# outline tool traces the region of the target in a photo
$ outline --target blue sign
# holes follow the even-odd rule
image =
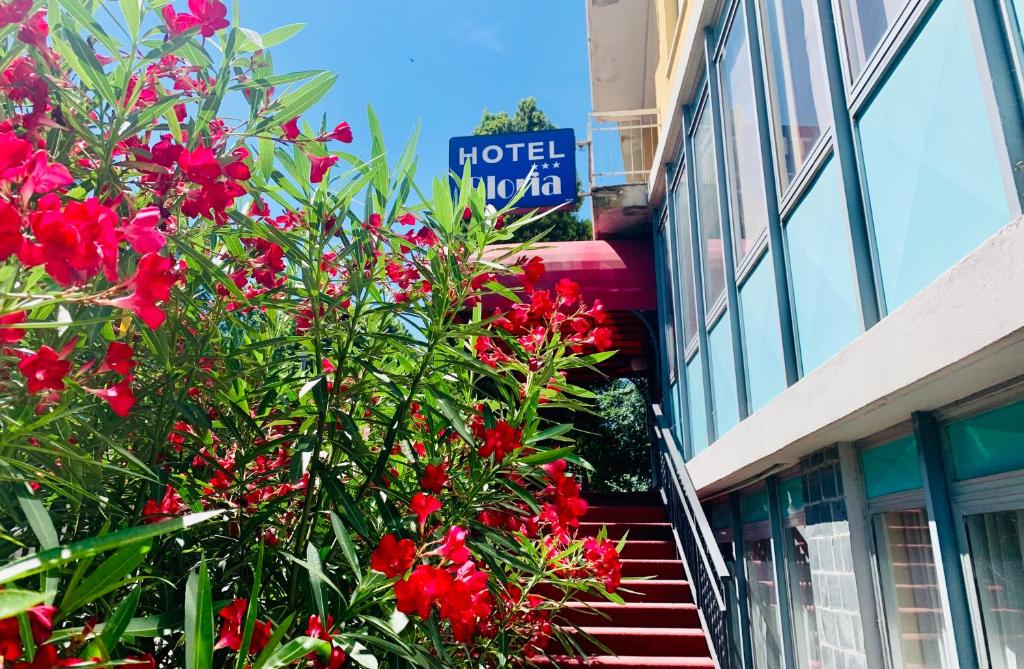
[[[571,128],[525,133],[459,137],[450,139],[450,169],[461,176],[465,164],[469,163],[474,185],[483,185],[488,203],[499,209],[504,208],[523,186],[527,186],[524,196],[516,202],[516,209],[523,210],[558,207],[576,201],[575,135]]]

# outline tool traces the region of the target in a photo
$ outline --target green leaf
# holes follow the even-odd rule
[[[289,631],[296,615],[293,611],[277,627],[274,631],[263,650],[252,665],[253,669],[264,669],[266,663],[277,650],[281,641]]]
[[[244,669],[249,653],[250,645],[259,607],[258,600],[262,582],[262,577],[264,553],[264,544],[261,540],[257,556],[257,564],[254,574],[254,584],[249,596],[240,649],[236,656],[236,669]]]
[[[103,70],[101,65],[97,59],[94,50],[76,33],[65,29],[62,33],[63,40],[69,45],[77,60],[76,72],[90,88],[97,92],[112,106],[116,106],[118,101],[107,75]]]
[[[341,548],[343,553],[357,580],[361,580],[362,572],[362,567],[360,563],[354,546],[350,538],[342,520],[334,511],[330,511],[330,516],[333,530]]]
[[[337,75],[331,72],[323,72],[295,90],[281,96],[278,101],[280,107],[268,118],[263,127],[278,125],[300,115],[319,101],[336,83]]]
[[[118,607],[107,621],[99,637],[100,644],[108,654],[114,649],[127,629],[138,606],[142,590],[141,587],[136,587],[122,601]]]
[[[185,657],[186,669],[211,669],[214,643],[214,625],[210,579],[205,562],[202,561],[198,574],[194,572],[190,573],[186,586],[184,636],[185,634]]]
[[[573,429],[574,425],[570,423],[571,424],[560,424],[537,433],[527,440],[525,443],[530,444],[553,438],[568,433]]]
[[[87,30],[109,50],[112,57],[120,52],[120,46],[116,40],[107,34],[99,24],[94,19],[87,8],[87,5],[80,0],[58,0],[63,7],[74,19],[77,24]]]
[[[93,571],[87,578],[75,587],[65,592],[60,605],[60,614],[62,618],[122,585],[122,579],[135,570],[151,549],[150,541],[130,545],[118,550]]]
[[[143,12],[142,0],[119,0],[121,9],[133,40],[137,41],[141,24],[142,10]]]
[[[305,27],[305,23],[295,23],[279,27],[268,32],[262,36],[262,40],[264,48],[270,48],[286,41],[298,33]]]
[[[223,510],[217,510],[184,516],[154,524],[130,528],[76,542],[72,544],[42,551],[36,554],[13,561],[0,568],[0,584],[4,584],[108,551],[194,526],[223,514]]]
[[[45,601],[45,594],[32,591],[16,589],[2,589],[0,592],[0,620],[14,617]]]
[[[307,545],[306,554],[306,558],[307,562],[312,568],[308,570],[310,584],[321,620],[327,620],[325,597],[326,597],[320,575],[323,575],[322,563],[320,557],[317,547],[311,542]]]
[[[546,451],[542,451],[520,458],[519,462],[526,464],[545,464],[557,460],[573,453],[575,447],[565,447]]]
[[[298,660],[313,652],[324,655],[330,652],[331,643],[327,641],[306,636],[302,636],[292,640],[280,647],[259,666],[263,669],[278,669]]]
[[[363,643],[355,642],[347,651],[349,658],[356,663],[367,669],[378,669],[379,663],[377,659]]]

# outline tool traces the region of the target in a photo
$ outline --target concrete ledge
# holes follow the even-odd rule
[[[804,455],[831,444],[862,438],[907,420],[914,410],[932,410],[1024,374],[1024,217],[1011,223],[870,330],[726,434],[690,462],[687,468],[701,497],[729,487],[781,464],[792,464]]]

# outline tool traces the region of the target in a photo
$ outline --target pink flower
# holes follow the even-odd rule
[[[353,134],[349,125],[347,122],[342,122],[335,127],[333,131],[328,134],[328,138],[336,140],[345,143],[351,143],[353,140]]]
[[[159,208],[151,206],[139,210],[130,223],[121,229],[121,236],[130,243],[133,249],[140,254],[154,253],[162,249],[166,242],[165,235],[156,229],[161,220]]]
[[[310,183],[321,183],[325,174],[332,166],[338,162],[339,158],[336,156],[315,156],[310,154],[306,154],[309,159],[311,164],[310,175]]]
[[[31,395],[45,389],[54,390],[63,390],[65,386],[63,379],[71,369],[71,363],[60,356],[53,348],[43,345],[36,352],[26,356],[18,364],[18,369],[25,377],[27,381],[27,390]]]
[[[6,202],[0,200],[0,262],[15,254],[20,248],[24,239],[22,234],[23,222],[18,210]]]
[[[410,509],[418,518],[419,525],[423,526],[428,516],[442,508],[441,502],[434,497],[420,492],[413,495],[410,501]]]
[[[188,0],[188,6],[192,13],[200,22],[200,33],[205,37],[212,37],[216,31],[226,28],[230,25],[226,19],[227,7],[219,0]]]
[[[162,11],[162,15],[167,26],[170,36],[175,36],[188,31],[199,26],[201,22],[199,18],[188,13],[176,13],[172,5],[166,5]]]
[[[457,526],[452,526],[447,534],[444,542],[437,552],[446,560],[456,564],[460,565],[470,559],[470,553],[465,544],[465,540],[468,534],[466,530]]]
[[[173,258],[160,256],[154,253],[148,253],[141,258],[135,275],[125,284],[134,291],[125,297],[110,301],[111,305],[132,311],[151,329],[158,329],[167,317],[157,305],[158,302],[164,302],[169,299],[171,288],[175,283],[183,279],[184,269],[175,270]]]
[[[113,371],[123,377],[127,377],[131,375],[131,370],[138,364],[134,359],[134,351],[131,346],[122,342],[115,341],[108,344],[108,349],[103,362],[98,371],[100,373],[107,371]]]

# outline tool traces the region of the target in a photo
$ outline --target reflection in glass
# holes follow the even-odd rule
[[[881,585],[886,608],[891,650],[895,666],[910,669],[940,669],[951,666],[946,653],[946,633],[927,514],[923,508],[879,514],[875,519],[875,530],[878,544]]]
[[[671,297],[676,293],[675,264],[673,257],[673,248],[671,236],[666,217],[662,222],[660,231],[661,235],[662,257],[663,265],[666,275],[667,292],[669,296],[666,303],[664,326],[665,332],[665,347],[670,385],[675,383],[678,371],[676,356],[676,320],[674,299]]]
[[[689,193],[686,170],[682,169],[674,194],[675,230],[675,237],[678,242],[677,254],[678,274],[681,278],[682,321],[684,340],[684,346],[689,344],[697,332],[697,319],[695,303],[695,285],[689,205]]]
[[[829,121],[829,95],[816,8],[817,0],[776,0],[763,4],[767,44],[765,50],[770,80],[769,88],[780,182],[780,186],[785,189],[804,163]]]
[[[855,80],[902,8],[906,4],[906,0],[845,0],[840,3],[847,51],[850,65],[851,75]]]
[[[735,261],[738,265],[749,251],[758,235],[766,226],[767,211],[753,83],[753,75],[743,6],[740,5],[734,18],[721,62],[722,98],[726,160],[728,168],[728,181]]]
[[[783,665],[778,599],[776,591],[774,566],[770,539],[744,541],[744,553],[748,590],[752,646],[755,669],[780,669]]]
[[[984,640],[991,669],[1019,669],[1024,666],[1024,509],[966,516],[966,523],[980,612],[984,630]]]
[[[804,527],[791,527],[786,529],[786,566],[789,579],[790,599],[793,611],[795,646],[798,667],[802,669],[813,669],[821,666],[816,615],[810,563],[807,543],[803,535]]]
[[[709,312],[718,299],[725,293],[725,272],[721,222],[718,199],[718,183],[712,120],[709,110],[705,109],[697,125],[693,140],[694,148],[697,208],[702,247],[701,257],[703,270],[705,303],[706,308]]]

